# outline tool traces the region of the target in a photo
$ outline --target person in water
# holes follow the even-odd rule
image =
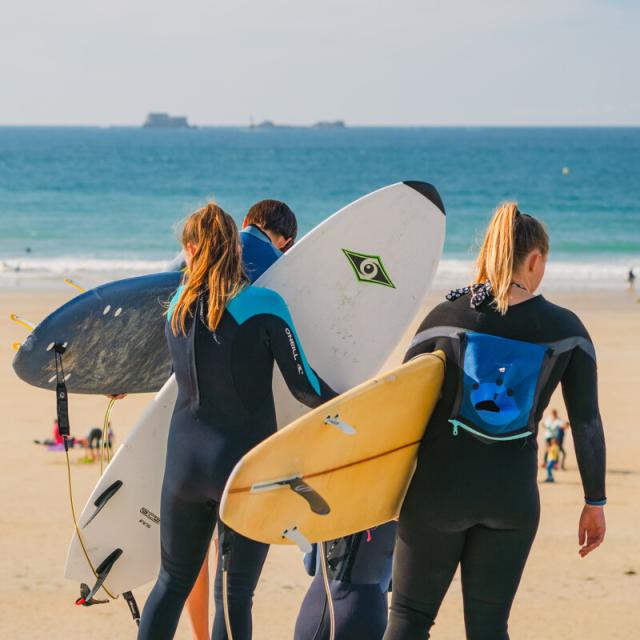
[[[389,522],[381,526],[332,541],[327,544],[327,563],[330,581],[330,589],[335,615],[335,640],[381,640],[387,624],[388,602],[387,597],[391,580],[391,570],[397,523]],[[314,544],[314,551],[305,558],[306,569],[314,577],[303,601],[295,626],[294,640],[328,640],[330,636],[330,627],[328,606],[318,554],[319,546]]]
[[[239,235],[232,218],[213,202],[189,216],[183,228],[182,241],[187,259],[186,279],[173,296],[167,314],[166,334],[179,392],[171,420],[161,501],[161,572],[145,605],[140,622],[138,640],[166,640],[174,637],[181,611],[201,569],[218,517],[219,504],[226,481],[239,458],[277,430],[272,385],[273,365],[276,361],[293,396],[312,408],[337,395],[317,375],[308,363],[285,301],[273,290],[251,287],[244,276]],[[228,563],[228,608],[233,640],[248,640],[252,634],[251,608],[253,594],[269,547],[233,533]],[[212,632],[213,640],[227,639],[222,602],[222,574],[219,558],[215,587],[216,612]]]
[[[254,204],[249,210],[244,220],[240,238],[242,249],[242,257],[245,273],[250,282],[254,282],[286,251],[292,247],[297,235],[297,220],[293,211],[283,202],[271,199],[265,199]],[[207,554],[195,584],[185,604],[185,608],[191,624],[194,640],[210,640],[209,619],[209,563]]]
[[[605,533],[605,444],[597,397],[597,369],[594,349],[588,332],[575,314],[535,294],[543,277],[550,244],[545,229],[536,218],[520,212],[513,202],[500,206],[491,220],[478,259],[475,285],[450,292],[446,301],[434,308],[423,321],[407,353],[406,361],[439,348],[446,352],[447,364],[441,397],[430,420],[418,454],[417,467],[401,510],[394,556],[392,605],[385,640],[426,639],[456,570],[461,566],[466,636],[472,640],[507,640],[510,611],[539,521],[536,428],[555,388],[561,384],[571,426],[586,501],[578,523],[580,554],[584,558],[602,543]]]

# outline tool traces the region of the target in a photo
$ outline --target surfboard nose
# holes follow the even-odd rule
[[[415,190],[426,198],[431,202],[445,215],[446,214],[443,202],[439,193],[435,187],[432,184],[420,181],[403,181],[404,184]]]

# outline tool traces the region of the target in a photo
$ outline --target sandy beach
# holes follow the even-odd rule
[[[582,504],[582,490],[569,437],[567,472],[558,471],[556,485],[541,485],[542,521],[511,617],[511,637],[525,640],[554,636],[570,639],[636,638],[640,622],[640,556],[637,533],[640,528],[640,434],[636,409],[640,369],[640,308],[636,295],[622,289],[618,292],[550,293],[546,297],[577,312],[593,336],[599,361],[600,402],[608,444],[608,532],[604,545],[584,560],[578,557],[577,524]],[[72,533],[63,454],[50,452],[33,444],[33,439],[49,437],[55,410],[53,393],[31,387],[17,379],[11,367],[12,343],[24,339],[26,330],[7,319],[12,311],[36,322],[73,295],[64,291],[27,292],[14,289],[0,292],[0,384],[3,423],[1,516],[2,562],[0,568],[0,637],[27,639],[134,638],[136,631],[123,601],[87,608],[74,606],[79,586],[62,578],[66,550]],[[254,601],[255,640],[278,640],[292,637],[297,611],[310,579],[303,572],[301,554],[293,548],[272,548]],[[434,640],[458,640],[464,637],[460,583],[456,576],[433,631]],[[107,401],[101,397],[71,396],[70,403],[72,430],[80,435],[101,422]],[[152,396],[134,396],[119,402],[112,413],[117,443],[121,442]],[[72,464],[76,506],[81,508],[98,477],[98,464]],[[192,636],[183,616],[177,638],[185,640]],[[552,403],[566,416],[559,391]],[[142,607],[149,587],[135,591]],[[433,294],[429,304],[439,301],[442,294]],[[73,452],[75,462],[81,453]]]

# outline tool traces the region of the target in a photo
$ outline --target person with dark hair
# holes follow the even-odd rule
[[[277,200],[268,199],[257,202],[250,208],[243,222],[243,229],[240,235],[243,251],[245,272],[250,280],[254,281],[285,252],[292,246],[297,235],[297,223],[296,216],[285,203]]]
[[[584,558],[601,544],[605,535],[605,440],[598,406],[596,352],[587,330],[575,314],[535,294],[544,276],[550,241],[542,223],[519,210],[514,202],[498,207],[487,230],[477,262],[475,283],[453,291],[425,317],[405,356],[405,361],[440,348],[446,353],[447,365],[441,396],[430,419],[418,453],[417,466],[401,510],[394,556],[392,606],[384,640],[426,640],[458,566],[461,570],[466,636],[469,640],[507,640],[510,612],[538,525],[540,507],[537,474],[537,426],[556,387],[561,383],[586,500],[578,524],[579,555]]]

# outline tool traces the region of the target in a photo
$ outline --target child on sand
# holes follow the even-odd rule
[[[552,438],[550,442],[549,447],[547,454],[547,465],[546,463],[547,477],[545,482],[555,482],[553,474],[553,470],[557,465],[559,458],[560,448],[556,438]]]
[[[548,461],[548,452],[552,439],[556,438],[558,429],[562,427],[563,423],[559,416],[558,409],[553,408],[548,416],[546,416],[543,423],[545,431],[544,430],[545,444],[544,457],[540,468],[545,468]]]

